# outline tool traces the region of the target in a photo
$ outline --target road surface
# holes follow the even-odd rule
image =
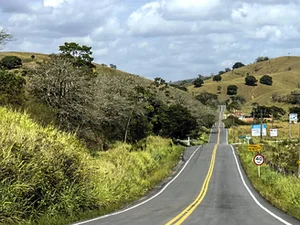
[[[300,222],[268,204],[252,187],[241,168],[239,163],[231,146],[227,144],[227,132],[222,123],[218,122],[212,129],[209,143],[202,146],[191,147],[187,149],[184,155],[185,163],[165,186],[160,189],[157,193],[147,196],[138,202],[134,206],[110,215],[76,223],[76,225],[161,225],[167,224],[208,225],[250,225],[254,224],[265,225],[300,224]],[[220,108],[220,120],[223,116],[223,108]]]

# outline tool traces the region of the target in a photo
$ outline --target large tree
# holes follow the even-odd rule
[[[37,99],[51,107],[56,109],[58,113],[57,116],[59,123],[68,129],[75,129],[88,121],[87,115],[90,109],[90,105],[92,98],[91,85],[92,87],[91,76],[85,72],[87,71],[79,68],[75,68],[71,60],[60,55],[51,55],[49,59],[42,63],[37,67],[30,71],[29,76],[29,83],[30,91]]]
[[[90,47],[83,45],[81,46],[77,43],[73,42],[67,43],[69,42],[65,42],[64,45],[58,47],[61,52],[61,54],[70,58],[74,59],[74,65],[78,66],[79,67],[87,66],[90,67],[94,67],[94,65],[92,63],[93,59],[91,56],[92,54],[91,47]]]

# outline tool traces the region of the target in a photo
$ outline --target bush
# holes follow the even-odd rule
[[[0,101],[1,105],[13,104],[14,105],[21,105],[25,97],[25,88],[26,80],[22,77],[13,73],[7,72],[9,71],[0,70]]]
[[[218,99],[218,95],[216,94],[206,92],[202,92],[204,93],[201,93],[195,97],[198,101],[200,101],[202,104],[211,106],[216,108],[219,103]]]
[[[193,83],[195,87],[201,87],[204,83],[203,79],[199,78],[197,78]]]
[[[272,81],[273,83],[272,78],[272,77],[268,75],[265,75],[260,78],[260,83],[263,84],[268,85],[272,85]]]
[[[220,75],[216,75],[213,77],[213,81],[217,81],[218,82],[222,80],[222,76],[219,74]]]
[[[258,57],[255,61],[256,63],[265,61],[269,60],[269,57]]]
[[[229,85],[227,88],[227,95],[236,95],[237,93],[238,87],[235,85]]]
[[[247,76],[245,78],[245,84],[251,86],[255,86],[258,80],[253,76],[251,75]]]
[[[231,115],[229,116],[225,119],[223,120],[225,127],[226,128],[230,128],[231,126],[244,125],[248,125],[249,123],[243,121],[234,116]]]
[[[240,62],[237,62],[233,65],[232,69],[236,69],[246,66],[244,64]]]
[[[22,65],[22,61],[19,57],[15,56],[7,56],[2,59],[1,58],[0,64],[0,68],[9,70],[21,67]]]

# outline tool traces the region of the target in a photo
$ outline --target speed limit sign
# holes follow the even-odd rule
[[[256,154],[253,159],[253,162],[256,164],[254,165],[261,166],[264,162],[264,156],[260,154]]]

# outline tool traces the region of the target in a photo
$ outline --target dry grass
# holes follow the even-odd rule
[[[200,88],[195,88],[192,86],[188,87],[189,91],[197,94],[205,91],[217,94],[217,85],[222,87],[221,93],[219,96],[220,100],[225,100],[229,97],[226,93],[228,85],[232,84],[238,86],[238,95],[241,95],[245,97],[247,101],[244,110],[249,111],[252,103],[256,102],[262,105],[277,105],[285,109],[289,108],[287,104],[272,103],[271,98],[272,94],[276,93],[280,95],[288,94],[292,91],[297,89],[297,86],[300,81],[300,57],[280,57],[266,61],[249,65],[229,72],[222,75],[222,82],[215,82],[210,79],[205,81],[204,86]],[[248,73],[256,77],[258,81],[257,86],[254,87],[245,85],[245,78]],[[266,74],[273,77],[273,85],[271,86],[264,85],[259,83],[259,79]]]
[[[300,123],[296,124],[293,124],[289,125],[289,122],[275,121],[273,125],[271,124],[273,123],[267,123],[267,136],[263,136],[263,140],[269,140],[273,141],[278,140],[285,140],[289,139],[289,132],[291,135],[291,140],[295,140],[299,137],[300,133]],[[251,137],[251,125],[247,125],[245,126],[241,126],[233,128],[235,129],[230,129],[230,135],[232,138],[232,142],[239,142],[238,137],[238,136],[245,135],[250,135]],[[271,128],[276,128],[278,131],[278,136],[277,138],[269,136],[269,132]],[[260,140],[260,137],[253,137],[253,141],[257,144]]]

